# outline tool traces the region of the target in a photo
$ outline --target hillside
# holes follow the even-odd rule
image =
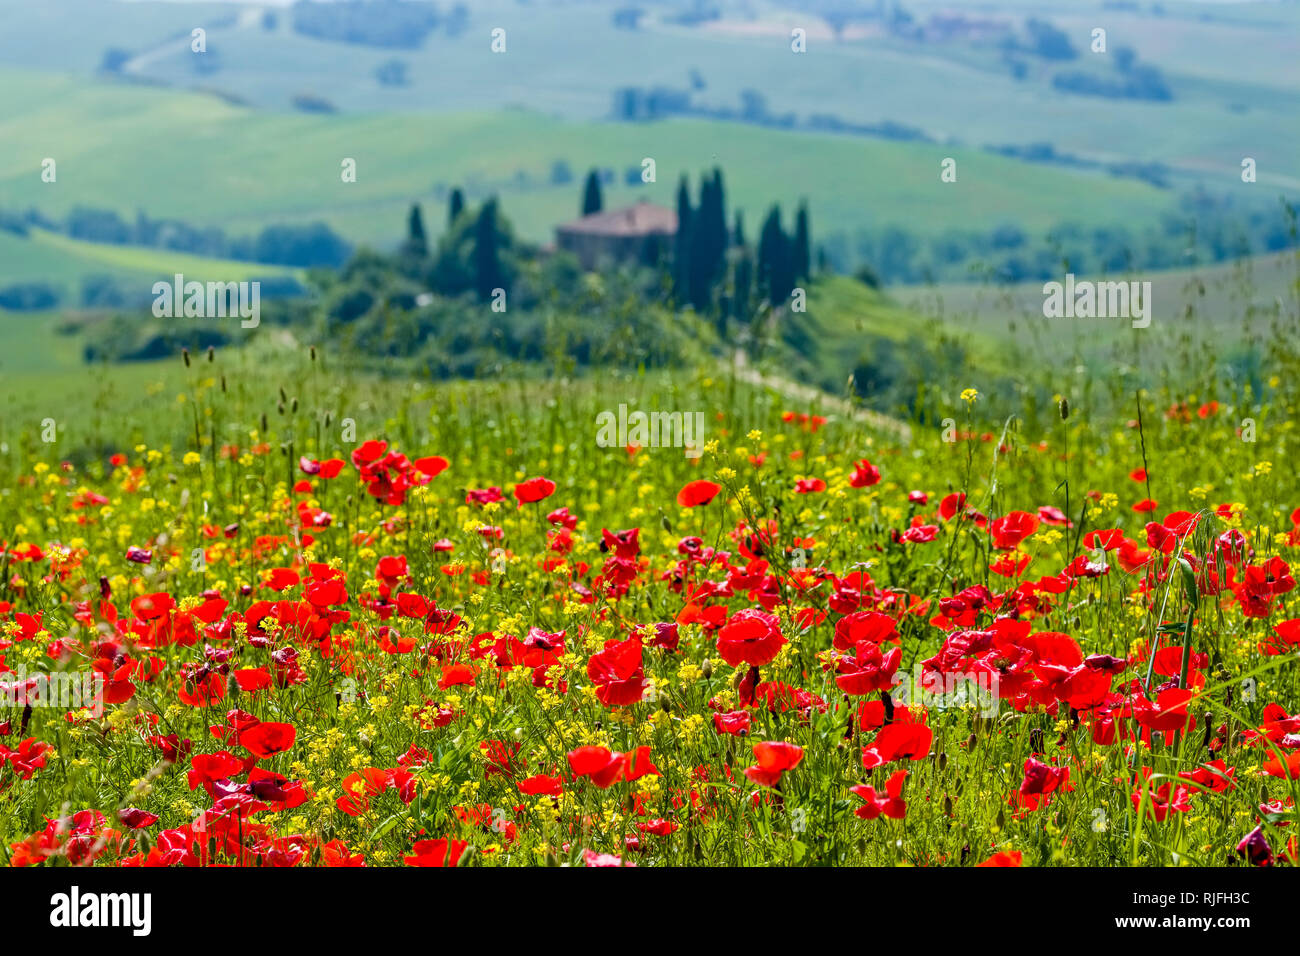
[[[106,86],[44,74],[2,71],[0,79],[22,102],[47,104],[42,109],[0,116],[0,138],[11,146],[0,160],[0,208],[36,207],[53,216],[80,204],[109,207],[128,217],[143,208],[150,214],[247,233],[270,222],[323,220],[354,242],[386,243],[412,199],[435,200],[447,188],[463,184],[471,196],[499,193],[524,237],[548,240],[555,225],[578,215],[577,181],[553,182],[552,167],[562,161],[575,179],[593,166],[614,169],[616,181],[608,186],[611,206],[644,197],[670,206],[679,175],[719,164],[726,172],[732,201],[755,218],[771,200],[791,207],[805,195],[821,235],[892,224],[933,234],[958,223],[1016,222],[1034,232],[1067,218],[1092,226],[1134,216],[1153,218],[1172,206],[1171,194],[1138,181],[1015,160],[978,151],[823,134],[801,134],[715,121],[678,119],[649,125],[568,122],[530,111],[413,115],[282,115],[254,112],[205,95],[119,85]],[[648,156],[656,161],[657,183],[624,186],[624,173]],[[59,162],[58,184],[43,184],[33,157],[54,156]],[[940,161],[954,156],[960,170],[958,183],[940,183]],[[357,182],[341,182],[341,161],[357,159]],[[774,184],[785,184],[787,195],[774,195]],[[1083,207],[1074,198],[1082,193],[1091,198]]]

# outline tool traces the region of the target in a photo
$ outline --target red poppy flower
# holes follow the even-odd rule
[[[717,641],[717,651],[730,666],[739,667],[742,663],[757,667],[770,663],[787,642],[780,632],[776,616],[757,609],[746,609],[737,613],[719,631]]]
[[[856,488],[861,488],[873,486],[879,482],[881,478],[880,470],[868,461],[864,459],[857,462],[849,480],[850,486]]]
[[[994,520],[990,526],[990,532],[994,540],[994,547],[1000,551],[1014,548],[1037,531],[1040,521],[1038,517],[1022,511],[1014,511],[1002,517]]]
[[[469,844],[465,841],[450,839],[435,839],[416,841],[412,849],[412,855],[403,857],[404,862],[410,866],[427,867],[455,867]]]
[[[862,765],[867,770],[895,760],[922,760],[928,755],[933,739],[933,732],[926,724],[895,722],[882,728],[873,742],[863,749]]]
[[[521,504],[526,503],[534,503],[542,500],[553,494],[556,488],[556,483],[540,475],[515,485],[514,494]]]
[[[416,469],[431,478],[436,476],[450,466],[448,460],[440,456],[430,456],[416,459],[411,463]]]
[[[558,797],[562,794],[563,782],[561,778],[539,774],[520,781],[518,785],[521,793],[534,796],[541,795],[554,796]]]
[[[730,712],[716,712],[712,715],[716,731],[721,734],[740,736],[748,733],[751,725],[751,714],[747,711],[734,711]]]
[[[708,504],[721,490],[721,486],[711,481],[700,479],[688,483],[677,493],[677,503],[683,507],[690,508]]]
[[[588,662],[587,674],[596,686],[598,699],[607,706],[618,706],[629,705],[640,701],[649,682],[645,679],[643,667],[643,648],[640,640],[636,637],[621,641],[608,641],[603,650],[592,655]]]
[[[288,723],[260,723],[242,732],[239,737],[239,743],[259,758],[265,759],[288,750],[293,746],[296,736],[296,731],[293,725]]]
[[[787,742],[768,741],[754,744],[754,752],[757,763],[744,771],[747,778],[762,786],[772,787],[779,783],[783,773],[796,767],[803,758],[803,748]]]
[[[622,780],[633,781],[649,774],[658,775],[659,771],[650,760],[648,746],[639,746],[635,752],[619,753],[600,746],[584,746],[569,752],[566,758],[575,777],[588,777],[598,788],[605,789]]]
[[[907,805],[902,799],[902,790],[909,771],[901,769],[890,776],[886,784],[886,793],[879,796],[871,785],[856,785],[849,788],[851,792],[863,800],[865,804],[855,810],[855,815],[863,819],[872,820],[881,815],[894,819],[903,819],[906,815]]]
[[[1003,851],[996,854],[983,862],[976,864],[976,867],[1020,867],[1022,864],[1022,851]]]

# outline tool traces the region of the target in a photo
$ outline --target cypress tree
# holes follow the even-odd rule
[[[491,298],[494,289],[503,287],[503,279],[499,255],[500,238],[497,226],[497,202],[495,196],[484,203],[480,209],[475,225],[474,266],[476,291],[481,302]]]
[[[585,183],[582,207],[582,215],[587,216],[601,211],[603,207],[603,202],[599,176],[597,170],[593,169],[588,173]]]
[[[680,179],[677,194],[677,213],[678,227],[674,242],[673,271],[673,295],[675,303],[680,307],[684,305],[689,298],[690,284],[690,262],[692,221],[694,217],[691,205],[687,178],[684,174]]]
[[[448,219],[448,228],[453,227],[456,221],[464,209],[465,203],[464,195],[461,188],[457,187],[452,190],[449,198]]]
[[[408,231],[405,246],[405,252],[410,255],[419,258],[427,257],[428,249],[427,239],[422,219],[422,213],[419,204],[415,202],[411,208],[408,219]]]
[[[733,289],[732,312],[734,317],[741,322],[748,323],[751,317],[750,303],[752,293],[754,266],[753,260],[748,250],[742,250],[736,261],[733,272]]]
[[[699,208],[695,216],[689,241],[689,268],[688,297],[696,311],[702,313],[706,311],[711,301],[711,293],[714,274],[713,239],[712,225],[715,199],[712,180],[707,175],[701,177]]]
[[[774,306],[781,304],[790,294],[795,282],[793,275],[794,265],[792,244],[781,226],[779,205],[774,205],[765,221],[760,238],[758,267],[760,287],[766,295],[768,301]]]
[[[811,262],[809,224],[806,203],[801,203],[797,215],[795,233],[793,244],[793,272],[795,280],[808,280],[811,276]]]

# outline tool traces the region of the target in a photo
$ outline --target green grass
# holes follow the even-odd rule
[[[898,287],[890,290],[896,301],[919,314],[934,317],[980,338],[1005,342],[1010,349],[1020,348],[1037,359],[1109,361],[1118,349],[1129,351],[1135,335],[1152,343],[1147,358],[1156,358],[1162,346],[1179,337],[1199,345],[1212,344],[1222,351],[1242,347],[1272,333],[1271,324],[1279,314],[1294,313],[1300,292],[1300,258],[1293,252],[1255,256],[1232,263],[1109,276],[1077,275],[1078,280],[1151,281],[1152,325],[1147,329],[1134,329],[1124,320],[1046,319],[1043,315],[1043,281],[1010,284],[976,283],[939,284],[931,287]]]
[[[692,69],[705,79],[696,101],[715,107],[737,107],[744,89],[760,90],[774,113],[831,113],[854,122],[899,121],[966,144],[1052,142],[1062,151],[1106,158],[1130,158],[1164,162],[1215,183],[1233,176],[1243,154],[1259,159],[1261,183],[1297,188],[1294,156],[1300,153],[1300,130],[1290,120],[1299,105],[1292,38],[1300,24],[1295,7],[1269,3],[1170,9],[1164,17],[1106,9],[1099,3],[1076,3],[1050,14],[1084,56],[1066,68],[1093,65],[1085,48],[1093,26],[1107,27],[1111,49],[1127,44],[1170,77],[1177,99],[1168,104],[1060,95],[1049,84],[1056,67],[1031,60],[1030,79],[1013,81],[995,52],[963,44],[916,45],[881,36],[840,43],[818,38],[803,57],[789,52],[788,26],[802,17],[767,5],[722,4],[732,22],[756,14],[786,29],[750,37],[714,25],[691,30],[669,24],[653,8],[640,32],[613,29],[607,9],[584,4],[519,4],[509,0],[475,0],[469,29],[456,39],[435,32],[418,51],[389,50],[319,41],[292,33],[282,12],[279,28],[268,32],[255,22],[219,27],[229,10],[166,4],[89,4],[87,0],[48,0],[44,16],[19,10],[18,26],[0,39],[0,63],[48,68],[36,54],[57,44],[46,59],[53,67],[87,74],[109,43],[147,54],[139,75],[181,88],[210,87],[273,111],[289,111],[295,94],[315,92],[349,112],[493,111],[514,106],[585,121],[604,117],[619,86],[685,86]],[[201,73],[184,38],[164,42],[179,27],[208,23],[211,73]],[[407,64],[412,83],[403,89],[385,88],[373,78],[376,66],[395,57]],[[1003,0],[988,13],[1017,24],[1044,8]],[[508,30],[508,53],[490,54],[487,35],[497,25]],[[909,8],[922,21],[946,4],[920,1]],[[141,21],[137,8],[158,8],[153,27]],[[51,28],[55,10],[73,27]],[[1198,20],[1203,11],[1223,20]]]
[[[0,233],[0,285],[23,281],[64,282],[97,272],[123,278],[158,279],[178,272],[189,274],[196,278],[219,277],[226,281],[239,281],[255,277],[287,274],[296,271],[284,267],[201,256],[166,249],[90,242],[39,229],[32,229],[26,238],[9,233]]]
[[[1295,352],[1276,364],[1282,384],[1267,397],[1226,396],[1218,415],[1165,418],[1163,393],[1143,397],[1144,432],[1079,402],[1069,418],[1025,419],[1007,430],[982,396],[946,407],[962,431],[991,437],[950,443],[921,428],[908,448],[837,415],[815,432],[782,419],[786,398],[715,374],[600,374],[576,386],[560,379],[437,384],[353,375],[343,355],[266,347],[70,380],[56,375],[10,399],[0,432],[0,518],[8,544],[40,547],[35,560],[6,559],[0,597],[22,615],[41,611],[40,632],[12,642],[5,664],[28,673],[88,668],[87,653],[165,663],[104,707],[110,725],[157,714],[160,730],[193,741],[193,756],[259,749],[251,721],[292,725],[292,738],[257,761],[312,794],[282,813],[255,804],[204,861],[256,864],[273,844],[313,865],[320,842],[379,866],[421,856],[421,840],[455,839],[469,866],[581,865],[586,850],[646,866],[974,865],[1004,851],[1028,867],[1222,865],[1240,861],[1234,847],[1256,826],[1280,855],[1298,818],[1289,805],[1259,821],[1256,807],[1296,796],[1296,782],[1259,771],[1277,751],[1242,740],[1273,702],[1294,714],[1300,693],[1294,653],[1266,656],[1259,647],[1295,607],[1270,596],[1265,620],[1246,619],[1237,598],[1208,578],[1212,541],[1230,527],[1248,537],[1255,574],[1274,556],[1295,563],[1284,534],[1294,502],[1293,459],[1297,405]],[[28,837],[75,810],[104,813],[102,830],[122,831],[114,810],[131,805],[158,816],[149,841],[79,841],[104,866],[133,861],[212,806],[217,792],[189,785],[190,755],[167,763],[135,733],[104,733],[76,708],[33,706],[24,736],[54,749],[25,779],[5,767],[0,860],[21,861]],[[910,669],[967,628],[940,620],[983,584],[998,597],[968,611],[971,630],[998,630],[987,659],[999,675],[1012,652],[1036,700],[1001,682],[1005,699],[914,698]],[[898,724],[906,701],[927,728],[911,749],[891,749],[878,693],[846,679],[853,665],[832,655],[837,623],[858,604],[852,573],[862,573],[862,603],[895,616],[899,643],[859,643],[855,659],[880,654]],[[716,441],[694,465],[677,450],[597,447],[595,416],[622,403],[638,408],[701,410]],[[410,458],[443,455],[448,469],[397,505],[368,496],[351,465],[331,480],[301,474],[296,458],[343,458],[372,437]],[[1175,565],[1154,557],[1137,571],[1077,543],[1085,531],[1114,528],[1145,551],[1145,521],[1182,508],[1202,513],[1199,527],[1180,542],[1201,569],[1188,592]],[[1024,510],[1026,582],[1056,576],[1079,555],[1105,571],[1030,595],[998,572],[986,522],[937,514],[943,495],[960,492],[990,520]],[[185,669],[204,651],[201,642],[229,651],[231,670],[247,678],[295,649],[302,678],[235,695],[225,683],[197,703]],[[1136,690],[1154,641],[1172,645],[1171,619],[1190,627],[1189,729],[1172,707],[1189,694]],[[86,613],[108,616],[97,591],[101,577],[122,627],[149,608],[134,598],[166,591],[176,603],[174,627],[118,644],[87,640]],[[627,700],[602,701],[598,653],[649,624],[678,621],[676,649],[636,647]],[[764,604],[783,640],[738,664],[725,646],[732,633],[700,626],[690,601],[730,618]],[[413,746],[429,754],[408,801],[386,786],[361,809],[338,803],[354,771],[395,768]],[[656,774],[601,789],[568,756],[586,744],[626,753],[644,745]],[[390,556],[407,559],[393,594],[420,595],[461,619],[456,631],[437,634],[375,602]],[[565,639],[564,654],[538,665],[467,653],[473,635],[526,636],[533,628]],[[346,586],[327,612],[314,610],[287,569],[306,574],[310,562],[338,569]],[[605,590],[619,563],[600,531],[637,528],[638,557],[624,594]],[[879,791],[898,770],[908,771],[897,818],[859,818],[864,782]],[[746,772],[763,741],[796,745],[801,759],[777,780]],[[800,710],[744,698],[744,677],[813,694]],[[230,631],[187,635],[186,614],[214,589]],[[1221,758],[1235,780],[1218,791],[1177,778]],[[1035,761],[1070,777],[1042,800],[1026,799]],[[264,639],[251,639],[262,599],[296,615]],[[563,506],[576,518],[571,551],[555,548],[547,511]],[[555,482],[546,501],[517,507],[511,491],[535,474]],[[520,744],[511,773],[491,772],[482,756],[493,740]],[[717,497],[696,508],[681,507],[677,493],[690,480],[716,481]],[[1112,658],[1103,688],[1076,686],[1089,655]],[[539,774],[564,778],[554,801],[522,792],[519,782]],[[465,489],[502,487],[507,500],[490,510],[467,506]],[[748,734],[730,737],[715,729],[714,713],[747,713]],[[1041,505],[1068,510],[1081,524],[1053,528],[1030,517]],[[1112,720],[1125,736],[1150,730],[1157,709],[1166,726],[1136,747],[1105,735]],[[1169,813],[1151,814],[1152,789],[1187,787]],[[1235,440],[1233,426],[1247,412],[1262,421],[1257,444]],[[880,469],[879,483],[853,488],[848,477],[863,457]],[[674,586],[675,574],[736,582],[724,590]],[[684,561],[691,537],[716,550],[706,567]],[[217,736],[208,729],[237,707],[241,732]],[[832,288],[880,321],[876,300]],[[447,710],[441,727],[414,715],[432,702]],[[1130,510],[1148,491],[1161,502],[1156,516]],[[1221,500],[1246,508],[1228,521],[1211,512]],[[825,490],[799,494],[797,478],[825,479]],[[1188,377],[1161,384],[1193,391],[1208,383]],[[40,440],[43,419],[56,419],[57,441]],[[147,566],[126,559],[130,547],[151,551]],[[279,592],[266,582],[271,569],[290,579]],[[934,541],[902,539],[929,524]],[[1165,660],[1156,684],[1178,678]],[[303,526],[317,507],[331,520]],[[1128,476],[1147,465],[1150,485]]]
[[[32,282],[47,284],[57,289],[62,296],[62,306],[74,308],[78,305],[82,282],[90,276],[107,276],[126,289],[135,288],[142,297],[149,294],[154,282],[180,273],[197,280],[243,281],[254,278],[296,274],[297,270],[276,266],[206,257],[162,249],[87,242],[39,229],[32,229],[26,237],[0,231],[0,287]],[[0,316],[6,315],[5,309],[0,309]]]
[[[0,72],[28,107],[0,121],[0,137],[12,147],[0,163],[0,205],[61,215],[78,204],[114,208],[127,217],[137,210],[248,234],[272,222],[324,219],[353,240],[392,244],[400,234],[407,203],[431,199],[437,186],[466,185],[474,194],[500,193],[506,211],[529,239],[548,240],[555,225],[578,214],[580,181],[558,188],[547,183],[552,162],[565,159],[578,179],[591,166],[610,166],[620,174],[650,156],[657,164],[658,182],[638,187],[614,186],[606,199],[611,206],[644,198],[671,205],[678,176],[721,165],[727,177],[730,203],[746,211],[753,231],[769,203],[779,200],[790,215],[800,197],[807,197],[818,234],[895,224],[926,234],[958,225],[1018,221],[1031,232],[1068,218],[1089,225],[1156,216],[1170,207],[1170,194],[1133,181],[1020,162],[972,150],[825,135],[797,134],[720,122],[685,119],[645,125],[566,122],[534,112],[312,116],[256,113],[201,95],[127,86],[100,85],[28,72]],[[949,155],[959,160],[959,182],[945,185],[939,181],[940,160]],[[40,160],[48,155],[58,161],[58,183],[41,183]],[[341,182],[342,159],[357,159],[358,182]],[[431,221],[441,222],[442,208],[431,208]]]

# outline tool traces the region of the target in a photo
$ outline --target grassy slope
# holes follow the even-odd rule
[[[89,242],[37,229],[23,237],[0,232],[0,285],[31,281],[49,283],[67,287],[83,276],[97,273],[110,275],[119,280],[139,279],[142,284],[179,272],[200,280],[242,281],[250,278],[284,274],[293,271],[282,267],[199,256],[170,250]]]
[[[1118,12],[1085,1],[1051,14],[1083,50],[1093,25],[1107,26],[1112,46],[1136,46],[1143,61],[1161,66],[1175,83],[1175,103],[1154,103],[1059,95],[1049,84],[1056,67],[1034,61],[1031,80],[1013,81],[995,54],[963,44],[915,46],[878,36],[838,44],[822,38],[815,22],[808,54],[795,57],[788,49],[789,24],[817,18],[758,8],[772,29],[744,35],[722,23],[691,29],[658,22],[653,11],[640,32],[613,29],[608,10],[585,5],[522,5],[509,0],[475,0],[469,30],[455,39],[436,32],[417,50],[387,50],[319,41],[294,34],[283,17],[273,32],[253,23],[209,30],[212,73],[198,73],[199,62],[181,39],[159,46],[165,34],[144,32],[132,48],[157,50],[141,65],[141,75],[183,87],[211,86],[268,109],[288,110],[295,95],[309,90],[350,111],[488,110],[517,105],[571,118],[590,119],[606,116],[614,89],[627,85],[684,87],[692,69],[706,81],[696,101],[735,108],[744,89],[760,90],[774,113],[831,113],[856,122],[900,121],[970,144],[1052,141],[1061,151],[1163,161],[1217,178],[1233,173],[1245,148],[1260,161],[1261,182],[1296,187],[1293,157],[1300,152],[1300,129],[1287,121],[1297,109],[1294,38],[1300,12],[1274,4],[1253,5],[1263,10],[1229,11],[1230,21],[1204,21],[1173,6],[1166,17]],[[394,56],[408,65],[410,86],[385,88],[373,78],[375,67]],[[1043,12],[1003,1],[990,12],[1013,23]],[[500,26],[508,32],[508,53],[494,56],[486,40],[490,29]],[[916,3],[913,12],[921,19],[950,4]],[[85,62],[98,51],[99,39],[81,36]],[[731,8],[732,23],[751,31],[755,26]],[[1086,56],[1068,68],[1098,66]],[[50,0],[71,9],[84,0]]]
[[[772,200],[791,208],[805,194],[820,234],[893,222],[921,231],[1015,220],[1034,230],[1066,218],[1091,224],[1156,215],[1168,205],[1169,194],[1139,183],[1009,160],[976,151],[820,135],[798,135],[734,124],[681,120],[648,125],[575,124],[528,112],[438,115],[285,115],[254,113],[206,96],[127,86],[97,85],[42,73],[2,71],[0,81],[13,88],[22,107],[0,118],[0,138],[12,146],[0,160],[0,205],[61,213],[78,204],[111,205],[127,216],[138,210],[247,233],[275,221],[324,219],[358,241],[391,242],[400,228],[406,203],[433,195],[436,184],[461,184],[501,193],[508,213],[531,239],[547,239],[554,224],[577,214],[579,183],[551,187],[546,180],[554,160],[565,159],[578,176],[591,165],[611,166],[620,173],[651,156],[657,163],[658,183],[611,189],[611,205],[643,197],[671,204],[678,173],[722,165],[733,201],[755,221]],[[939,183],[939,161],[950,154],[959,160],[958,183]],[[41,183],[38,164],[47,155],[59,161],[58,183]],[[358,160],[358,182],[342,184],[339,165],[346,156]]]

